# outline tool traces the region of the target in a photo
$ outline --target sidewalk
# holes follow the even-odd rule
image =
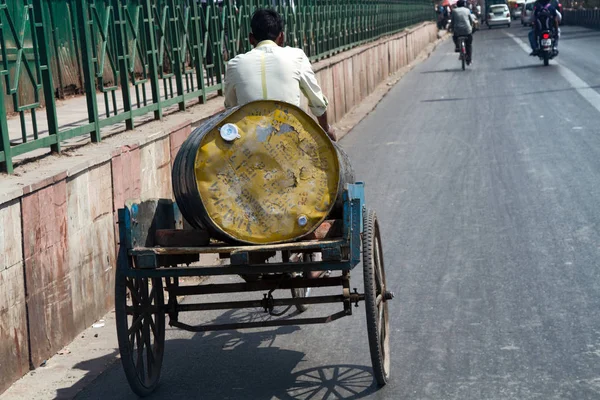
[[[36,366],[37,369],[32,371],[16,382],[6,391],[0,395],[0,400],[39,400],[72,399],[75,395],[89,384],[112,364],[119,360],[114,311],[111,311],[100,320],[80,334],[75,340],[48,360],[41,366]]]

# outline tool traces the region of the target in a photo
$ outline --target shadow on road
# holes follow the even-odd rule
[[[595,86],[577,87],[573,87],[558,89],[552,89],[519,93],[499,95],[487,95],[483,96],[463,97],[446,98],[434,99],[430,99],[422,100],[421,103],[427,103],[450,102],[472,100],[490,99],[497,98],[509,98],[529,96],[536,95],[542,95],[551,93],[570,92],[585,89],[600,89],[600,85],[593,85]],[[544,71],[552,70],[547,67],[542,67]],[[534,66],[530,67],[533,68]]]
[[[548,67],[544,67],[544,65],[540,63],[536,63],[538,64],[533,64],[523,65],[519,66],[502,68],[503,71],[511,71],[529,69],[546,68]]]
[[[360,399],[378,390],[370,366],[352,365],[328,365],[303,369],[296,368],[305,360],[305,353],[276,347],[275,342],[279,336],[292,334],[301,329],[297,326],[286,326],[271,330],[233,331],[198,333],[191,338],[174,339],[166,341],[161,383],[155,392],[146,399],[193,399],[198,398],[210,400],[237,399],[280,399],[284,400],[325,399],[342,399],[351,400]],[[118,362],[80,392],[75,399],[136,399],[126,380],[120,362]],[[262,312],[229,311],[210,322],[219,323],[245,322],[269,317]],[[73,388],[68,388],[60,395],[70,393],[71,396],[59,398],[72,398]],[[85,369],[86,365],[78,365],[77,368]]]
[[[459,67],[460,68],[452,69],[437,70],[425,71],[421,72],[421,74],[426,74],[445,73],[450,73],[463,72],[467,72],[470,70],[468,69],[467,69],[464,71]]]

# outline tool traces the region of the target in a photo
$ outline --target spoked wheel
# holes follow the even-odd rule
[[[394,297],[387,291],[380,234],[378,222],[374,211],[364,209],[363,214],[364,227],[363,238],[363,268],[365,292],[365,304],[368,336],[374,376],[378,384],[382,386],[388,382],[390,371],[389,318],[387,301]]]
[[[165,326],[164,295],[163,291],[162,278],[138,278],[128,277],[121,273],[117,273],[115,285],[115,310],[118,341],[122,364],[128,381],[133,391],[138,395],[143,397],[152,393],[158,384],[160,376],[164,352]]]

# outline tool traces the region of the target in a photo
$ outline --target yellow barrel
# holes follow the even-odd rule
[[[256,244],[276,243],[294,240],[312,232],[330,213],[345,181],[353,180],[351,169],[340,152],[314,120],[296,106],[276,101],[257,101],[228,111],[208,121],[193,132],[179,150],[173,169],[173,188],[178,205],[187,221],[194,227],[209,230],[211,236],[221,240]]]

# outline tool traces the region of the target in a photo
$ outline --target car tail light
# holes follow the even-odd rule
[[[550,34],[548,33],[543,33],[542,38],[544,39],[548,39],[550,38]]]

